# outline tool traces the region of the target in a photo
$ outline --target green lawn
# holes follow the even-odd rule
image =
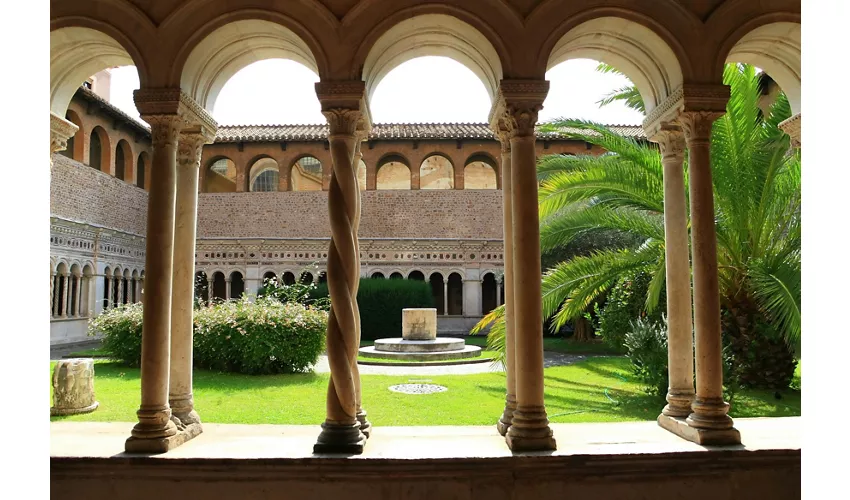
[[[376,425],[492,425],[503,410],[505,377],[501,372],[472,375],[444,376],[362,376],[363,402],[371,421]],[[318,424],[324,420],[328,374],[257,376],[224,374],[196,369],[194,376],[194,393],[196,406],[203,420],[210,423],[290,424]],[[631,379],[629,360],[622,357],[596,357],[568,366],[545,369],[546,404],[550,420],[555,423],[654,420],[665,403],[645,395]],[[139,370],[99,359],[96,363],[95,391],[101,406],[92,414],[50,418],[76,421],[135,421],[140,397]],[[776,400],[772,391],[744,391],[732,402],[732,417],[800,415],[800,391],[786,391],[781,400]],[[428,395],[405,395],[389,391],[388,386],[411,381],[436,383],[449,387],[447,392]]]

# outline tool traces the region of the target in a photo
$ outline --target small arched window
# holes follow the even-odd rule
[[[101,141],[99,135],[96,131],[92,131],[90,139],[89,166],[97,170],[102,170],[101,166],[102,150],[102,146]]]
[[[141,154],[138,159],[137,167],[136,180],[136,186],[142,189],[146,188],[145,187],[145,166],[145,158],[143,154]]]
[[[125,180],[125,173],[124,152],[120,142],[116,148],[115,163],[115,177],[121,180]]]

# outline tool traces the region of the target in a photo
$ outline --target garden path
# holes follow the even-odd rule
[[[467,364],[436,366],[389,366],[359,365],[360,375],[462,375],[492,372],[500,372],[501,368],[493,363],[473,363]],[[545,351],[544,356],[544,366],[548,367],[568,365],[586,359],[589,355],[576,355]],[[330,371],[326,355],[321,355],[315,367],[316,373],[326,373]]]

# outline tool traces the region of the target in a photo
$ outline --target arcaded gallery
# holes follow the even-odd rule
[[[50,352],[71,353],[88,368],[52,369],[54,401],[84,384],[94,395],[74,417],[51,418],[50,486],[56,498],[141,499],[164,493],[189,498],[505,499],[512,498],[800,498],[802,417],[730,412],[725,340],[727,301],[722,299],[724,234],[717,222],[712,157],[718,151],[711,127],[726,115],[743,84],[728,84],[728,64],[751,65],[760,71],[761,108],[752,118],[780,131],[790,159],[801,151],[801,1],[470,0],[466,1],[364,0],[101,0],[94,2],[50,0]],[[665,391],[638,415],[563,424],[556,417],[588,409],[555,391],[553,383],[584,390],[592,380],[550,370],[594,355],[585,352],[552,354],[548,260],[545,251],[543,183],[585,173],[585,188],[595,182],[582,168],[551,174],[544,158],[615,163],[621,150],[655,150],[659,192],[660,270],[649,288],[663,288]],[[327,290],[319,360],[322,391],[301,399],[299,383],[267,382],[279,391],[254,402],[265,412],[301,415],[293,420],[238,420],[247,409],[231,389],[217,399],[227,418],[204,416],[217,365],[198,364],[199,335],[215,307],[248,311],[269,289]],[[361,298],[378,280],[415,289],[436,317],[433,334],[495,349],[488,335],[502,334],[500,363],[438,364],[409,369],[365,363],[359,357],[376,309]],[[432,56],[451,59],[473,74],[490,109],[478,121],[380,122],[377,113],[379,85],[410,60]],[[555,126],[542,117],[546,97],[561,91],[547,75],[560,64],[581,58],[601,62],[632,84],[644,116],[639,125],[605,124],[621,143],[581,139],[585,125]],[[218,123],[229,80],[245,68],[268,59],[293,61],[317,77],[309,90],[325,122]],[[132,372],[133,413],[112,414],[110,367],[82,347],[102,338],[93,328],[123,310],[138,314],[138,362]],[[381,425],[394,388],[373,393],[378,375],[447,392],[404,396],[398,411],[440,416],[411,424]],[[498,398],[498,409],[469,400],[468,412],[488,425],[469,425],[443,397],[457,389],[443,375],[475,388],[471,373],[488,373],[487,398]],[[134,117],[116,103],[117,68],[132,66],[138,72]],[[475,333],[486,318],[498,318],[499,329]],[[782,120],[770,121],[780,106],[787,108]],[[625,399],[605,389],[606,402]]]

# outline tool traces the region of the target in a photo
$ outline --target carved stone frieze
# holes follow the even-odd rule
[[[790,136],[792,146],[796,148],[801,148],[801,113],[799,113],[779,123],[778,127]]]
[[[197,131],[214,136],[218,127],[217,123],[207,111],[193,99],[178,88],[142,88],[134,91],[134,101],[143,119],[152,125],[146,115],[179,115],[183,120],[181,130],[192,131]]]
[[[67,140],[71,137],[78,131],[79,127],[73,123],[64,119],[52,112],[50,112],[50,116],[51,154],[67,149]]]

